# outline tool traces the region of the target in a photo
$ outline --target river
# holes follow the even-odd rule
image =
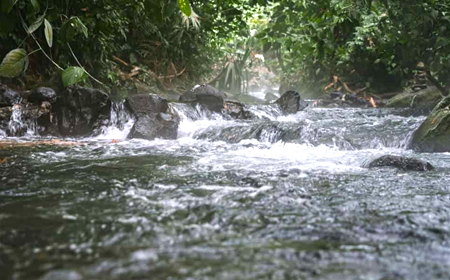
[[[250,108],[259,119],[249,121],[235,120],[183,105],[175,105],[182,119],[176,140],[128,140],[124,138],[132,124],[130,119],[121,127],[108,127],[100,137],[76,140],[84,144],[71,147],[57,146],[19,147],[0,150],[0,159],[8,158],[0,168],[0,279],[88,280],[143,279],[346,279],[402,280],[427,279],[450,279],[450,153],[418,154],[405,148],[411,133],[424,121],[424,116],[411,116],[402,110],[379,109],[334,109],[310,108],[295,115],[283,116],[274,108],[261,105]],[[437,169],[429,172],[409,172],[390,168],[366,169],[361,166],[372,159],[386,154],[416,157],[431,162]],[[40,137],[29,136],[14,140],[27,142]]]

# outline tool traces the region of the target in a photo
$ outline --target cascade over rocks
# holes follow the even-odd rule
[[[111,101],[106,93],[101,90],[76,86],[71,86],[57,95],[57,100],[53,106],[53,117],[43,121],[39,124],[44,125],[46,133],[53,134],[57,130],[63,136],[89,136],[98,133],[100,128],[109,122],[111,107]],[[44,93],[36,96],[44,97]],[[51,97],[51,94],[48,90],[47,92]]]
[[[135,95],[127,99],[127,105],[137,119],[128,137],[129,138],[140,138],[148,140],[152,140],[156,138],[171,139],[176,139],[179,122],[179,117],[169,109],[167,100],[155,94],[138,94],[140,95]]]
[[[367,168],[388,167],[392,167],[407,171],[427,171],[434,170],[434,167],[428,162],[423,161],[418,159],[399,156],[387,155],[378,158],[363,166]]]
[[[450,152],[450,96],[448,96],[439,103],[421,125],[413,134],[410,142],[408,148],[412,149],[419,152]]]
[[[275,103],[279,105],[282,110],[284,114],[295,114],[300,111],[304,110],[308,105],[305,101],[302,100],[300,95],[297,91],[289,90],[284,93]]]
[[[12,106],[19,103],[20,101],[21,96],[20,95],[18,92],[11,89],[5,85],[1,84],[0,85],[0,107]]]
[[[179,101],[189,103],[195,104],[199,104],[203,106],[212,111],[220,113],[224,107],[224,101],[226,97],[224,93],[209,85],[204,84],[200,85],[197,85],[190,90],[181,95]]]

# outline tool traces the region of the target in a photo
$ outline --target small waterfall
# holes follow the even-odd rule
[[[23,120],[22,115],[22,106],[20,105],[16,105],[12,107],[12,112],[10,120],[8,124],[7,132],[8,131],[10,136],[35,136],[37,133],[37,121],[34,119]]]
[[[135,122],[135,119],[125,106],[125,102],[113,102],[111,106],[110,120],[107,126],[102,127],[101,132],[97,139],[125,139],[130,132]]]

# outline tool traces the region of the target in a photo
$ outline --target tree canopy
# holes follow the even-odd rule
[[[397,1],[375,0],[339,0],[307,1],[303,0],[255,1],[229,0],[225,1],[173,0],[64,0],[6,0],[1,3],[0,32],[0,57],[3,61],[0,76],[11,78],[21,75],[26,68],[25,82],[43,82],[64,73],[62,80],[64,86],[78,82],[92,83],[96,81],[107,87],[129,86],[131,82],[156,86],[167,91],[178,84],[213,81],[229,91],[241,91],[246,69],[256,54],[264,54],[266,65],[279,76],[279,82],[286,88],[305,88],[319,91],[337,75],[366,87],[382,91],[406,86],[417,63],[422,60],[427,66],[430,74],[444,87],[450,80],[450,0],[405,0]]]

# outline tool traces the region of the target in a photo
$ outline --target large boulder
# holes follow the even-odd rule
[[[76,86],[72,86],[58,94],[57,99],[53,106],[52,115],[49,120],[51,122],[45,124],[47,130],[52,130],[51,125],[54,125],[62,136],[89,136],[94,135],[100,132],[100,128],[109,122],[111,110],[111,101],[106,93],[101,90]]]
[[[207,108],[212,111],[220,113],[224,107],[224,101],[226,97],[224,93],[209,85],[204,84],[202,85],[197,85],[182,95],[180,97],[179,101],[194,104],[199,104]]]
[[[135,95],[127,99],[127,105],[136,118],[135,123],[128,137],[131,138],[139,138],[148,140],[152,140],[156,138],[171,139],[177,139],[177,134],[179,122],[179,117],[173,112],[169,108],[167,100],[155,94],[138,94],[140,95]]]
[[[5,85],[1,84],[0,85],[0,107],[12,106],[19,103],[20,101],[21,96],[20,95],[18,92],[11,89]]]
[[[369,168],[386,167],[392,167],[403,170],[408,171],[429,171],[435,168],[428,162],[413,158],[398,156],[389,155],[385,155],[373,160],[363,167]]]
[[[302,100],[300,95],[297,91],[289,90],[291,91],[286,91],[275,103],[279,105],[284,114],[295,114],[300,111],[304,110],[308,105],[305,101]]]
[[[432,86],[422,90],[416,91],[409,89],[400,94],[393,97],[387,103],[386,107],[393,108],[407,108],[432,110],[443,98],[441,93],[436,87]]]
[[[450,152],[450,96],[448,96],[437,105],[432,112],[421,125],[413,134],[409,144],[409,148],[421,152]]]

